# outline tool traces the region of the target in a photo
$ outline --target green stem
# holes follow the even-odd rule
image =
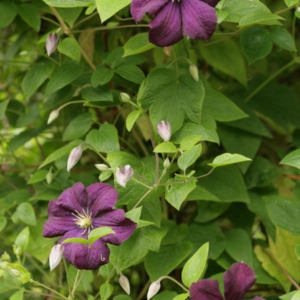
[[[251,99],[261,90],[270,82],[285,70],[291,66],[296,62],[296,59],[294,59],[288,63],[276,72],[266,80],[260,85],[247,97],[246,98],[244,102],[246,103]]]
[[[175,279],[169,276],[164,276],[160,277],[157,281],[160,281],[164,279],[168,279],[174,282],[175,283],[188,293],[189,293],[189,291],[185,286],[180,283]]]
[[[70,296],[71,293],[71,286],[70,281],[69,274],[67,266],[66,260],[63,256],[63,262],[65,269],[67,281],[69,293]]]
[[[32,279],[30,279],[30,282],[42,287],[45,289],[46,289],[57,295],[63,299],[69,300],[69,299],[61,294],[50,288]]]
[[[151,190],[154,188],[147,185],[133,177],[132,178],[133,180],[147,188],[151,191]]]
[[[73,296],[75,292],[80,283],[84,276],[86,272],[86,270],[84,270],[81,276],[77,282],[76,286],[74,283],[74,287],[72,293]]]
[[[85,18],[79,21],[75,24],[74,25],[72,28],[72,30],[81,24],[97,15],[98,15],[98,12],[94,12],[96,13],[93,13]]]
[[[88,101],[85,100],[78,100],[74,101],[71,101],[64,104],[60,106],[57,110],[59,111],[65,107],[69,105],[81,103],[84,103]]]
[[[71,295],[71,299],[73,299],[74,298],[74,294],[77,286],[77,282],[80,271],[81,270],[77,270],[77,271],[73,285],[73,287],[70,297]]]
[[[132,209],[132,210],[138,207],[138,206],[145,198],[152,190],[148,190],[141,198],[135,205]]]

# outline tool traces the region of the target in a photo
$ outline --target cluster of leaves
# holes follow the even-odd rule
[[[216,8],[219,26],[209,42],[186,39],[177,44],[163,49],[148,42],[148,18],[140,24],[133,24],[129,9],[130,0],[35,0],[27,1],[1,0],[0,5],[1,44],[0,49],[1,79],[0,86],[1,149],[0,206],[1,255],[0,266],[0,299],[17,300],[28,294],[39,300],[55,291],[67,296],[66,279],[62,268],[49,274],[47,264],[49,253],[55,241],[42,238],[42,231],[47,215],[47,201],[57,198],[64,189],[79,181],[86,186],[99,180],[114,185],[120,194],[117,206],[125,209],[128,217],[139,223],[136,232],[121,246],[111,246],[110,262],[97,272],[87,271],[77,288],[76,297],[84,299],[120,300],[143,299],[151,282],[169,274],[188,287],[202,276],[222,279],[222,274],[234,261],[243,261],[253,268],[257,277],[255,289],[266,299],[295,299],[299,297],[300,239],[300,170],[300,137],[300,92],[297,49],[299,45],[299,12],[297,0],[221,0]],[[172,282],[165,280],[160,294],[152,298],[156,300],[186,299],[188,295]],[[129,164],[134,169],[134,177],[124,188],[116,184],[115,168]],[[69,151],[83,143],[84,152],[78,164],[68,173],[66,169]],[[156,130],[157,124],[163,120],[169,121],[172,129],[171,140],[163,143]],[[49,58],[46,54],[45,41],[52,31],[61,36],[57,49]],[[121,272],[128,277],[131,285],[131,296],[125,295],[118,283],[118,276]],[[76,268],[68,266],[70,286],[75,282]],[[93,165],[106,163],[109,169],[100,173]],[[199,68],[199,79],[191,75],[190,64]],[[49,114],[55,110],[58,118],[47,125]],[[207,264],[203,247],[208,241],[209,247]],[[120,93],[127,93],[131,99],[123,103]],[[196,253],[197,260],[188,261]],[[171,164],[166,167],[166,158]]]

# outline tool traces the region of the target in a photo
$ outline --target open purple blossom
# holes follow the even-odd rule
[[[190,298],[193,300],[242,300],[243,297],[255,282],[255,275],[253,271],[249,266],[244,263],[234,263],[229,270],[225,272],[223,277],[224,285],[224,298],[219,289],[218,280],[204,279],[192,284],[190,288]],[[264,298],[259,297],[255,297],[250,300],[264,300]]]
[[[66,238],[88,238],[88,233],[93,229],[101,227],[109,227],[113,229],[115,233],[103,237],[99,239],[91,246],[87,246],[77,243],[70,243],[64,244],[64,255],[66,259],[78,269],[94,270],[99,268],[100,266],[108,263],[110,251],[106,243],[119,245],[130,237],[134,231],[137,224],[125,217],[125,212],[121,209],[112,209],[117,202],[118,194],[116,190],[110,185],[103,183],[96,183],[91,185],[86,188],[80,182],[67,189],[55,200],[50,201],[48,207],[48,220],[44,226],[43,236],[49,238],[63,236],[58,242],[60,245]]]
[[[137,22],[141,21],[145,14],[149,13],[151,17],[155,16],[149,25],[151,29],[149,35],[149,41],[155,45],[164,47],[175,44],[183,38],[183,34],[193,39],[199,39],[208,40],[214,32],[216,28],[217,20],[216,13],[214,8],[220,0],[132,0],[131,7],[131,12],[133,19]]]

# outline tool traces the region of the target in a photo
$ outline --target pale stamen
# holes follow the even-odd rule
[[[73,219],[76,225],[80,227],[78,228],[84,228],[84,231],[81,233],[84,234],[87,230],[89,234],[90,230],[91,232],[91,228],[93,229],[91,213],[90,215],[87,208],[87,211],[84,211],[83,209],[82,213],[80,213],[77,211],[76,210],[76,214],[71,213],[74,217],[75,215],[75,219]]]

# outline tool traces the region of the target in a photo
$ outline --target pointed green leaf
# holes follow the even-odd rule
[[[99,13],[102,23],[104,22],[115,14],[123,8],[131,3],[131,0],[120,0],[116,1],[106,0],[96,0],[97,9]]]
[[[189,297],[189,293],[185,293],[183,294],[178,295],[174,298],[172,299],[174,300],[184,300],[188,298]]]
[[[24,4],[22,4],[18,5],[18,10],[21,17],[24,21],[36,31],[39,32],[41,24],[41,18],[38,10],[36,6],[28,3]]]
[[[101,238],[110,234],[115,234],[115,231],[113,230],[109,227],[100,227],[95,229],[94,229],[89,233],[88,238],[88,243],[92,244],[100,238]]]
[[[107,84],[113,78],[114,74],[114,70],[106,68],[107,67],[100,67],[95,71],[93,73],[91,79],[91,84],[95,89],[99,84],[102,85]]]
[[[130,132],[134,124],[139,117],[142,112],[141,110],[136,110],[132,111],[127,117],[126,122],[126,127],[129,132]]]
[[[280,161],[280,164],[284,164],[287,165],[300,169],[300,149],[298,149],[293,151],[286,156],[285,156],[283,160]]]
[[[153,152],[158,153],[175,153],[177,152],[177,148],[176,147],[173,143],[169,142],[164,142],[157,145],[153,151]]]
[[[72,7],[70,8],[77,7],[81,7],[90,6],[94,5],[95,0],[43,0],[44,2],[50,6],[57,7]]]
[[[0,24],[0,29],[2,29],[6,27],[11,24],[11,23],[14,19],[17,13],[17,7],[13,1],[9,0],[0,1],[0,9],[1,13]]]
[[[156,47],[155,45],[149,42],[149,40],[148,33],[141,33],[136,35],[135,35],[128,40],[123,47],[124,49],[124,53],[123,57],[139,54]]]
[[[62,243],[62,244],[73,243],[77,243],[81,244],[86,245],[88,244],[88,240],[84,238],[69,238],[65,239]]]
[[[57,48],[58,51],[63,54],[78,62],[79,62],[81,58],[81,54],[80,49],[78,44],[74,39],[70,38],[64,38],[59,44]]]
[[[214,162],[207,164],[215,168],[217,167],[244,162],[247,161],[251,161],[251,159],[239,154],[235,154],[225,153],[223,154],[218,156],[212,161]]]
[[[181,170],[185,170],[184,171],[196,161],[200,155],[202,150],[202,145],[200,144],[195,146],[194,146],[190,149],[186,151],[179,157],[178,161],[178,165]]]

